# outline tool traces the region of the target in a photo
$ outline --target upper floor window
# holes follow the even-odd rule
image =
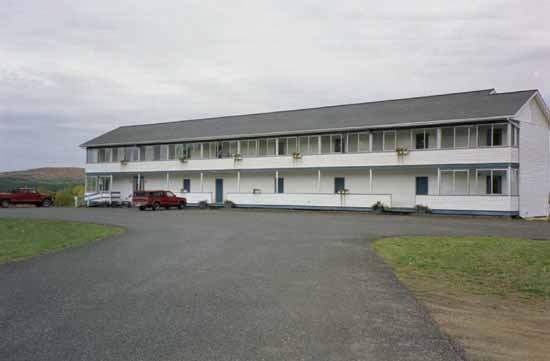
[[[276,139],[274,138],[268,138],[266,139],[259,139],[258,142],[258,148],[259,156],[275,156],[276,154]]]
[[[360,133],[354,133],[348,134],[348,138],[347,145],[348,147],[347,152],[368,152],[370,149],[370,136],[368,132],[364,132]]]
[[[242,140],[244,141],[240,141],[240,154],[244,156],[254,157],[258,155],[258,141],[256,140]]]
[[[342,134],[335,134],[331,135],[321,135],[321,153],[325,154],[330,153],[341,153],[345,151],[345,146]]]
[[[278,155],[291,155],[296,152],[297,152],[297,137],[289,137],[287,138],[278,138]]]
[[[298,138],[299,148],[299,152],[306,155],[315,154],[319,154],[319,136],[302,136]]]

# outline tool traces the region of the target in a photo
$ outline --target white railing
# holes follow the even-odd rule
[[[120,192],[100,191],[102,192],[91,192],[85,194],[84,199],[86,206],[99,205],[108,204],[110,205],[114,203],[121,203],[121,197]]]
[[[517,212],[519,209],[519,196],[497,195],[416,195],[416,204],[426,206],[433,210],[454,211],[496,212]]]
[[[298,207],[327,208],[371,208],[375,203],[380,202],[391,208],[392,199],[390,194],[367,194],[351,193],[343,194],[321,193],[261,193],[257,194],[249,193],[228,193],[225,198],[238,206],[260,206],[289,207],[287,208]]]
[[[175,194],[179,197],[185,197],[187,201],[187,204],[198,204],[203,201],[210,204],[213,200],[213,194],[210,192],[178,192]]]

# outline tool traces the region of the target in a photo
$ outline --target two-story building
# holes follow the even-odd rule
[[[119,127],[83,144],[87,151],[86,174],[86,193],[118,191],[127,198],[136,190],[163,189],[185,194],[191,205],[202,201],[219,204],[229,200],[239,207],[267,207],[325,209],[370,210],[377,201],[389,208],[402,211],[413,210],[419,205],[427,206],[435,213],[514,215],[526,217],[547,215],[549,208],[550,178],[550,112],[537,90],[500,93],[486,90],[345,105]]]

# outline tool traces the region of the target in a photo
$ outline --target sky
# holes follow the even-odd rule
[[[49,166],[84,166],[84,153],[78,145],[117,126],[369,101],[480,89],[495,88],[499,92],[537,88],[550,105],[550,0],[453,0],[334,1],[316,0],[295,1],[123,0],[3,0],[0,9],[0,171]]]

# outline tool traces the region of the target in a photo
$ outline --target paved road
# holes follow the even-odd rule
[[[406,234],[413,235],[481,234],[549,238],[550,228],[548,224],[486,218],[417,217],[313,212],[206,210],[143,212],[126,209],[0,209],[0,217],[29,217],[63,219],[124,225],[129,231],[121,236],[25,261],[0,266],[0,360],[132,360],[228,360],[235,361],[278,360],[459,360],[460,356],[409,292],[400,285],[386,265],[369,249],[370,241],[382,236]]]

